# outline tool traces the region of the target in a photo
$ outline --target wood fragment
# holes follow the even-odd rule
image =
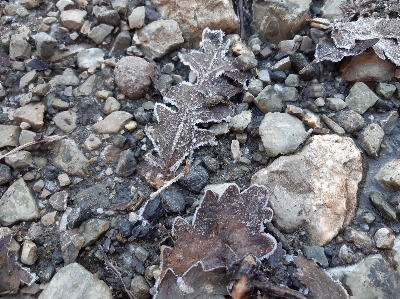
[[[276,296],[283,296],[284,298],[293,299],[306,299],[308,298],[299,292],[284,286],[281,286],[275,285],[268,281],[254,281],[253,283],[254,287],[261,291],[265,292],[268,294],[272,294]]]

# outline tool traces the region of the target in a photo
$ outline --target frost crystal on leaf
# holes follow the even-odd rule
[[[276,241],[271,235],[264,233],[263,222],[271,222],[273,212],[267,205],[267,189],[262,186],[254,185],[240,193],[237,184],[230,184],[219,198],[214,192],[208,190],[197,210],[192,225],[180,217],[176,218],[173,225],[173,234],[177,239],[173,248],[165,247],[162,253],[161,287],[165,278],[170,279],[171,271],[176,275],[182,278],[191,267],[200,261],[205,272],[226,266],[230,263],[251,254],[260,259],[266,258],[276,249]]]
[[[400,48],[398,42],[400,35],[400,19],[395,19],[371,17],[365,18],[361,17],[357,20],[348,22],[336,21],[331,25],[332,28],[331,37],[326,37],[320,40],[316,47],[315,58],[312,63],[317,63],[326,60],[337,62],[348,56],[354,56],[360,54],[370,47],[372,47],[377,55],[382,59],[389,59],[400,67]],[[301,73],[305,70],[304,68]]]
[[[0,295],[4,294],[13,293],[17,293],[21,284],[30,284],[33,280],[33,276],[25,269],[18,263],[16,257],[14,253],[8,249],[7,245],[11,242],[12,236],[5,237],[0,237]]]
[[[241,88],[229,83],[226,77],[243,84],[248,77],[240,73],[234,62],[233,58],[226,56],[230,43],[223,43],[223,32],[219,30],[211,30],[207,28],[203,31],[203,39],[201,43],[201,51],[194,50],[186,54],[179,54],[180,60],[198,75],[196,84],[184,82],[172,87],[164,97],[164,104],[155,104],[154,112],[158,123],[146,127],[146,133],[152,142],[157,155],[150,154],[146,157],[150,164],[160,169],[163,173],[163,182],[166,178],[167,174],[174,173],[186,158],[189,165],[194,150],[200,146],[209,143],[214,140],[214,135],[210,131],[197,127],[199,123],[219,122],[230,119],[231,109],[224,101],[210,101],[210,98],[217,97],[228,99],[241,91]],[[173,109],[165,104],[173,105],[177,109]]]

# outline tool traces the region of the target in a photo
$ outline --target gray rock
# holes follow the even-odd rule
[[[314,98],[325,97],[326,93],[325,88],[320,84],[312,84],[312,85],[308,87],[308,91],[309,97]]]
[[[390,205],[381,193],[374,191],[370,193],[369,197],[372,204],[379,212],[382,216],[389,220],[396,220],[396,212]]]
[[[359,248],[371,248],[373,247],[373,243],[371,237],[365,232],[354,229],[350,227],[346,227],[344,231],[344,240],[347,242],[353,243]]]
[[[88,37],[93,40],[96,44],[101,44],[108,35],[113,31],[114,27],[110,25],[105,24],[101,24],[95,27],[89,32]]]
[[[214,172],[218,171],[220,167],[219,160],[218,160],[214,158],[209,156],[205,156],[203,159],[204,164],[207,170]]]
[[[4,147],[11,146],[11,147],[18,146],[18,142],[20,133],[20,128],[21,127],[15,126],[4,125],[0,124],[0,149]]]
[[[363,257],[359,255],[361,254],[357,254],[346,244],[342,244],[339,249],[338,256],[338,260],[339,264],[346,265],[354,263],[361,260],[362,258]]]
[[[11,37],[9,49],[9,54],[11,59],[16,60],[21,60],[25,59],[30,58],[31,51],[31,47],[29,43],[27,41],[22,34],[15,34],[11,36]]]
[[[305,130],[303,123],[295,117],[286,113],[267,113],[261,123],[259,128],[259,132],[266,152],[269,157],[274,157],[281,154],[286,154],[293,153],[299,146],[299,145],[305,141],[309,134]]]
[[[123,94],[133,99],[138,99],[145,95],[145,94],[152,82],[152,70],[149,64],[145,59],[137,57],[125,57],[119,60],[115,68],[115,82]]]
[[[379,82],[376,87],[376,92],[377,94],[385,99],[390,99],[396,90],[396,86],[392,84],[385,83]]]
[[[38,207],[36,201],[32,195],[29,189],[22,178],[20,178],[11,185],[0,199],[0,224],[4,226],[9,226],[22,221],[29,221],[39,219],[40,215]]]
[[[154,80],[155,81],[154,84],[156,88],[160,93],[163,97],[166,94],[174,82],[174,80],[172,76],[167,74],[164,74]]]
[[[67,10],[62,12],[60,16],[62,24],[66,27],[73,30],[78,30],[81,28],[84,21],[86,17],[87,13],[85,10],[73,9],[69,10]]]
[[[134,252],[137,259],[142,262],[146,261],[149,256],[149,252],[141,246],[137,246]]]
[[[5,162],[13,168],[16,169],[21,169],[32,166],[32,157],[30,152],[28,151],[22,150],[10,155],[5,158]]]
[[[385,227],[377,230],[374,235],[376,246],[377,248],[384,249],[392,249],[394,245],[395,239],[395,235],[392,231]]]
[[[259,34],[259,36],[273,43],[278,43],[279,41],[291,39],[297,31],[305,26],[309,17],[308,13],[310,4],[311,1],[307,0],[295,1],[288,0],[264,2],[264,1],[258,0],[253,2],[253,19],[251,26],[254,32]]]
[[[65,10],[69,10],[74,8],[75,4],[72,0],[60,0],[56,3],[56,7],[62,12]]]
[[[105,208],[110,205],[110,201],[109,197],[110,193],[108,189],[103,185],[97,184],[93,186],[82,190],[76,195],[73,202],[85,209],[89,208],[93,210],[100,208]]]
[[[221,136],[227,134],[229,131],[229,124],[225,122],[221,123],[214,124],[208,129],[216,136]]]
[[[71,68],[67,68],[63,73],[62,75],[58,75],[53,78],[50,82],[53,85],[57,85],[74,86],[78,86],[79,84],[79,79]],[[82,50],[81,54],[83,52]],[[79,53],[78,56],[79,58]]]
[[[32,91],[32,95],[37,96],[44,96],[49,92],[51,88],[51,84],[47,83],[42,83],[44,84],[39,84],[34,87],[31,91]]]
[[[137,163],[134,152],[130,149],[127,149],[121,153],[118,163],[116,167],[116,174],[121,177],[127,177],[133,174],[137,169]]]
[[[268,69],[261,69],[258,74],[258,78],[266,85],[270,85],[271,83],[270,74]]]
[[[120,23],[120,18],[119,13],[115,10],[104,10],[106,11],[102,11],[97,14],[97,21],[101,23],[107,24],[113,26],[118,26]]]
[[[120,102],[113,97],[109,97],[105,102],[103,108],[103,113],[107,115],[113,112],[118,111],[121,107],[121,106]]]
[[[249,53],[245,53],[240,55],[235,59],[235,62],[240,69],[244,71],[247,71],[251,69],[256,67],[258,65],[258,61],[255,59],[254,55],[248,54]]]
[[[202,34],[204,28],[219,28],[227,34],[236,32],[238,27],[238,19],[236,15],[231,1],[221,0],[189,0],[184,2],[176,0],[172,1],[160,0],[154,0],[152,3],[162,15],[162,18],[166,20],[171,19],[176,21],[181,29],[184,40],[189,43],[191,47],[197,48],[199,42],[200,42]]]
[[[400,273],[392,268],[380,255],[377,255],[366,258],[354,267],[351,267],[344,275],[342,282],[344,286],[356,298],[370,299],[383,298],[393,299],[397,298],[400,291]]]
[[[98,122],[91,127],[92,129],[98,133],[109,134],[116,134],[120,132],[124,127],[125,124],[132,120],[133,116],[133,115],[127,112],[123,111],[115,111],[110,114],[104,119]]]
[[[113,8],[118,12],[122,14],[126,14],[127,12],[128,4],[128,0],[116,0],[111,2]]]
[[[255,79],[250,82],[248,86],[248,92],[249,92],[254,96],[256,97],[263,89],[264,87],[263,81],[259,79]],[[269,77],[269,72],[268,75]]]
[[[145,19],[145,7],[143,6],[141,6],[134,9],[133,9],[128,19],[130,28],[133,29],[139,28],[143,27]]]
[[[28,72],[23,76],[21,77],[19,85],[21,89],[22,88],[26,86],[35,81],[37,77],[36,72],[37,71],[33,70],[29,72]]]
[[[332,118],[340,126],[348,133],[354,133],[359,131],[365,127],[365,122],[362,116],[356,112],[352,110],[347,110],[345,111],[341,111],[335,114]]]
[[[314,135],[301,151],[294,155],[280,157],[272,162],[269,166],[257,172],[251,179],[251,184],[258,184],[263,185],[270,190],[269,203],[274,212],[274,220],[277,228],[286,233],[290,233],[304,227],[308,232],[311,245],[324,245],[330,242],[344,226],[348,225],[354,217],[357,206],[357,195],[358,185],[362,178],[362,163],[361,154],[352,139],[335,135]]]
[[[162,57],[173,50],[177,48],[184,42],[181,31],[177,22],[173,20],[159,20],[149,24],[142,28],[137,30],[132,40],[149,59],[157,59]]]
[[[55,210],[60,211],[65,211],[67,207],[67,204],[69,195],[67,191],[61,191],[55,193],[49,198],[49,202],[50,204]]]
[[[269,112],[281,112],[282,108],[283,108],[282,103],[282,95],[280,91],[276,89],[272,86],[268,85],[262,90],[254,100],[254,102],[257,107],[261,112],[265,114]]]
[[[67,173],[72,175],[83,176],[87,175],[87,169],[89,162],[79,149],[75,142],[71,140],[67,139],[62,140],[54,143],[53,148],[55,155],[52,161],[55,166]]]
[[[339,98],[327,98],[327,102],[329,103],[329,109],[336,111],[342,110],[343,109],[347,107],[347,106],[346,102]]]
[[[84,247],[89,246],[93,244],[108,230],[110,226],[110,222],[106,220],[98,219],[93,218],[88,220],[81,224],[80,228],[79,226],[79,231],[82,235],[84,239],[84,243],[82,247]]]
[[[89,150],[87,151],[92,151],[97,149],[101,146],[102,142],[96,135],[92,134],[91,133],[85,141],[84,144],[85,149]]]
[[[292,102],[297,101],[298,97],[298,92],[296,87],[284,87],[282,90],[282,100],[285,102]]]
[[[69,133],[71,132],[77,127],[76,122],[78,117],[77,116],[76,112],[74,112],[70,110],[71,111],[64,111],[57,114],[53,119],[54,122],[57,127],[63,131]]]
[[[373,157],[377,156],[378,153],[380,149],[380,147],[384,137],[384,132],[382,128],[377,124],[370,124],[362,130],[358,137],[358,141],[359,141],[362,148],[366,151],[368,155]]]
[[[113,299],[112,294],[106,283],[100,280],[93,274],[77,263],[72,263],[60,269],[54,276],[47,287],[43,290],[38,299],[62,299],[66,298],[73,299],[79,299],[83,298],[88,299],[98,299],[100,293],[102,299]]]
[[[237,115],[236,115],[230,119],[229,126],[229,127],[232,131],[236,133],[240,133],[244,132],[244,131],[250,123],[252,118],[252,114],[250,110],[246,110]]]
[[[124,53],[127,48],[131,46],[131,37],[129,31],[121,31],[117,36],[115,39],[115,41],[111,50],[111,53],[116,53],[116,54],[120,53]]]
[[[90,95],[92,92],[94,88],[96,80],[96,75],[94,74],[90,76],[89,77],[86,81],[73,91],[74,96],[79,96]],[[67,102],[67,105],[66,105],[62,103],[58,102],[56,102],[56,100],[52,103],[53,107],[59,110],[67,110],[69,106]],[[57,106],[62,108],[62,109],[54,107],[55,104],[57,104]]]
[[[314,260],[323,267],[325,268],[329,266],[329,263],[324,251],[324,248],[319,246],[303,246],[302,249],[302,251],[307,258],[310,259]]]
[[[57,48],[57,40],[52,37],[46,33],[44,32],[40,32],[33,36],[35,40],[36,45],[37,53],[38,56],[44,59],[46,59],[54,55],[55,52]]]
[[[375,177],[382,186],[389,190],[393,190],[395,191],[400,190],[400,159],[395,159],[385,164],[379,171]]]
[[[360,114],[364,114],[366,110],[374,105],[378,99],[378,96],[372,91],[370,89],[367,85],[361,82],[356,82],[349,91],[349,95],[346,97],[345,101],[348,107],[353,110]]]
[[[323,122],[324,122],[326,126],[337,134],[339,135],[343,135],[345,134],[345,130],[339,125],[334,121],[325,115],[322,115],[321,118]]]
[[[291,64],[290,57],[285,57],[274,64],[272,68],[273,71],[280,71],[289,70],[291,68]]]
[[[80,70],[86,70],[90,68],[99,68],[103,62],[104,60],[104,56],[105,54],[103,50],[98,48],[91,48],[89,49],[85,49],[79,52],[77,56],[77,63]]]
[[[290,87],[298,87],[300,84],[299,75],[295,74],[289,74],[287,78],[285,80],[285,86]]]
[[[334,1],[330,1],[326,2],[322,8],[323,13],[323,17],[328,19],[332,22],[336,19],[341,19],[339,18],[343,17],[343,12],[340,6],[342,4],[341,0],[332,0]]]
[[[12,177],[10,169],[7,165],[1,164],[0,165],[0,186],[1,186],[11,181],[12,179]]]
[[[76,231],[74,230],[71,230],[67,231],[61,232],[60,237],[60,245],[64,262],[67,265],[75,262],[81,248],[82,248],[85,241],[82,235]]]
[[[161,201],[165,210],[168,212],[175,213],[183,213],[185,209],[186,202],[184,196],[180,193],[174,190],[163,190],[160,194]]]
[[[140,275],[136,275],[131,281],[131,286],[130,291],[131,291],[134,298],[141,299],[146,299],[151,298],[151,296],[149,292],[150,288],[146,281],[144,277]]]
[[[181,186],[190,191],[198,193],[202,190],[207,183],[209,176],[205,168],[199,165],[193,165],[195,166],[191,166],[189,171],[187,175],[182,178],[178,180],[178,182]]]

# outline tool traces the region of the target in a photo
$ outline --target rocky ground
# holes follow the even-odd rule
[[[0,297],[5,298],[149,298],[156,293],[155,282],[160,276],[161,245],[174,246],[171,229],[175,218],[179,215],[191,222],[206,190],[210,189],[221,195],[227,183],[236,183],[242,191],[254,184],[263,185],[269,189],[269,205],[274,213],[272,223],[265,230],[277,239],[279,249],[260,266],[264,276],[277,285],[284,285],[310,298],[322,298],[303,279],[303,285],[293,274],[300,265],[293,262],[293,257],[302,254],[340,283],[352,299],[397,298],[400,290],[400,243],[398,217],[400,210],[400,160],[396,159],[400,140],[398,113],[400,93],[400,69],[389,59],[382,59],[370,48],[355,56],[312,64],[317,43],[331,32],[330,23],[339,18],[349,21],[362,17],[398,17],[399,1],[368,1],[363,12],[350,4],[346,15],[339,8],[340,1],[260,1],[196,0],[185,1],[161,0],[144,1],[138,0],[76,0],[22,0],[0,2],[0,147],[2,156],[0,162],[0,278],[18,280],[19,275],[6,273],[6,251],[37,277],[33,284],[12,287],[0,281]],[[189,173],[154,199],[148,200],[155,189],[144,162],[145,154],[153,152],[154,145],[146,132],[146,126],[156,123],[155,103],[161,103],[170,88],[184,81],[196,84],[197,74],[180,60],[181,55],[198,48],[205,27],[223,30],[231,44],[228,53],[242,71],[250,74],[247,89],[229,98],[222,96],[222,105],[233,109],[229,122],[200,124],[215,134],[215,143],[195,149]],[[252,298],[280,298],[260,288],[252,293]],[[327,293],[323,298],[341,298]],[[390,40],[390,33],[378,38]],[[15,153],[5,154],[22,145]]]

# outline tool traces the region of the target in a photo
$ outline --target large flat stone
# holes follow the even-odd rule
[[[38,299],[83,299],[81,298],[90,299],[112,299],[112,293],[106,283],[101,280],[77,263],[71,263],[58,271],[44,290],[40,295]]]
[[[311,138],[301,151],[294,155],[279,157],[267,167],[257,172],[251,179],[251,183],[263,185],[269,189],[270,193],[269,203],[274,211],[274,221],[278,228],[286,233],[291,233],[303,228],[308,231],[310,245],[324,245],[331,241],[338,233],[342,227],[349,224],[353,218],[356,210],[358,185],[362,177],[362,158],[359,150],[352,139],[335,135],[317,135]]]
[[[297,31],[305,26],[309,17],[308,12],[311,0],[300,0],[296,1],[292,0],[267,1],[259,0],[255,0],[253,3],[253,19],[251,26],[253,32],[258,33],[263,38],[270,42],[277,43],[280,41],[285,40],[292,39]]]
[[[110,114],[104,119],[98,122],[92,126],[92,129],[98,133],[109,134],[114,134],[119,133],[119,131],[123,129],[124,125],[133,118],[133,115],[127,112],[123,111],[115,111]]]
[[[2,148],[8,146],[18,146],[18,142],[20,133],[20,127],[16,126],[2,125],[0,125],[0,148]]]
[[[53,164],[57,167],[69,174],[80,176],[83,176],[87,174],[87,169],[89,162],[79,149],[75,142],[69,139],[65,139],[54,143],[53,148],[55,155],[53,159]]]
[[[29,189],[22,178],[20,178],[9,187],[0,200],[0,225],[8,226],[22,221],[29,221],[39,219],[40,215],[36,201],[32,195]]]
[[[207,28],[216,29],[221,29],[227,34],[236,32],[238,25],[238,19],[233,8],[232,1],[230,0],[187,0],[183,1],[175,0],[152,0],[152,3],[157,9],[165,20],[170,19],[174,20],[178,23],[185,41],[190,43],[191,47],[197,47],[199,42],[200,42],[203,29]]]

